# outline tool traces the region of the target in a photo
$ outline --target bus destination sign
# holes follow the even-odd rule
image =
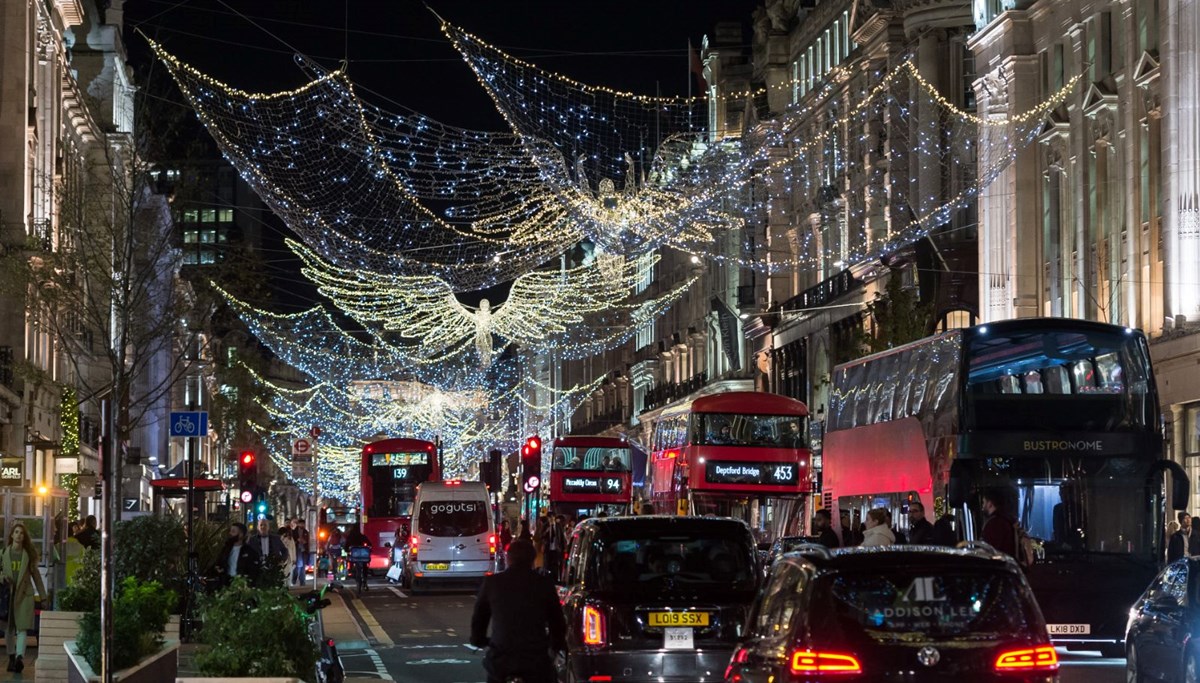
[[[398,466],[421,465],[429,464],[429,454],[425,452],[413,452],[409,453],[376,453],[371,456],[371,465],[391,467]]]
[[[562,489],[564,493],[583,493],[618,494],[622,492],[623,485],[621,477],[595,477],[567,476],[563,478]]]
[[[713,484],[749,484],[782,486],[795,485],[799,482],[800,469],[797,464],[784,462],[747,462],[713,461],[705,462],[705,482]]]

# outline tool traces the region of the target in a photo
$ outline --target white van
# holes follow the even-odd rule
[[[436,582],[478,580],[497,571],[497,538],[487,489],[483,483],[451,480],[442,482],[424,482],[418,487],[414,503],[411,529],[404,578],[408,587],[414,590]]]

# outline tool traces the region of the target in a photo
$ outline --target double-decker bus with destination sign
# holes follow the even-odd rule
[[[392,562],[391,549],[385,546],[404,542],[409,535],[417,486],[424,482],[441,480],[442,475],[436,443],[418,439],[392,438],[366,444],[362,451],[362,531],[372,543],[372,552],[369,566],[372,571],[386,571]]]
[[[632,497],[631,444],[620,438],[588,436],[566,436],[554,440],[551,456],[550,479],[550,507],[554,513],[576,516],[597,514],[601,512],[622,514],[629,511]]]
[[[764,392],[735,391],[708,395],[664,410],[654,426],[650,467],[650,499],[657,513],[732,516],[751,522],[759,529],[772,528],[775,534],[789,533],[798,526],[806,494],[810,493],[810,453],[807,442],[807,405],[797,399]]]

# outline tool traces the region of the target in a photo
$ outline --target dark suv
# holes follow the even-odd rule
[[[569,682],[610,681],[720,681],[742,629],[758,584],[754,538],[744,522],[725,518],[642,516],[584,520],[575,529],[559,582],[569,631],[565,678]]]
[[[751,614],[746,633],[725,674],[726,681],[741,683],[789,682],[815,680],[882,681],[1057,681],[1058,661],[1041,614],[1025,578],[1015,562],[981,543],[966,549],[901,546],[844,549],[831,552],[822,546],[810,546],[777,559]]]

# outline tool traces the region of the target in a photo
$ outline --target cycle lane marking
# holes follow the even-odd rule
[[[384,629],[367,607],[361,599],[356,597],[352,599],[352,604],[359,617],[367,627],[373,637],[379,645],[394,645],[394,641],[389,637]]]

